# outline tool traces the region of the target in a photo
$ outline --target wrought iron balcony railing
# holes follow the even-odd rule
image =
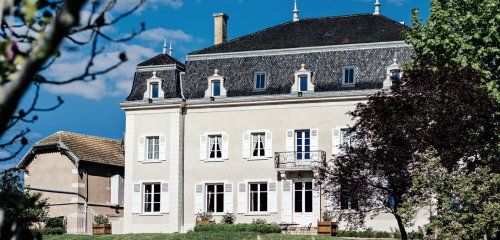
[[[278,169],[288,169],[292,170],[295,169],[299,170],[306,169],[313,169],[319,167],[326,159],[326,152],[319,150],[320,151],[300,152],[295,151],[285,152],[275,152],[275,167]]]

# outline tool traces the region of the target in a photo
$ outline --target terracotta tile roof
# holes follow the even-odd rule
[[[33,148],[43,147],[49,145],[62,144],[70,151],[81,161],[93,162],[98,163],[119,166],[124,166],[124,154],[122,148],[122,142],[118,140],[75,133],[61,131],[53,134],[41,140],[34,145]]]

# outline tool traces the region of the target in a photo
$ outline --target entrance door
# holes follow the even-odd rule
[[[311,156],[310,155],[310,130],[297,130],[295,134],[296,152],[297,156],[296,157],[297,161],[305,160],[309,160]]]
[[[305,226],[311,223],[314,225],[316,224],[317,217],[314,216],[313,207],[313,182],[310,180],[299,180],[294,182],[293,205],[293,221],[301,225]]]

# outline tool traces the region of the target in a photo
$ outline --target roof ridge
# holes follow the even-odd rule
[[[366,15],[379,16],[383,16],[381,15],[374,15],[370,13],[357,13],[353,14],[350,14],[334,16],[315,17],[307,18],[303,18],[298,21],[309,20],[324,19],[337,18],[350,17]]]
[[[59,134],[59,138],[58,142],[62,142],[62,135],[67,134],[69,134],[83,136],[95,138],[99,138],[100,139],[112,141],[121,142],[121,140],[119,139],[110,138],[106,137],[92,135],[79,133],[67,131],[61,130],[62,131],[57,131],[57,132],[50,135],[44,138],[37,142],[37,143],[44,140],[45,139],[57,134]]]

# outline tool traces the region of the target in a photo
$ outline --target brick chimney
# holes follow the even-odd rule
[[[229,19],[228,15],[227,15],[223,13],[216,13],[212,16],[214,16],[214,45],[227,42],[227,20]]]

